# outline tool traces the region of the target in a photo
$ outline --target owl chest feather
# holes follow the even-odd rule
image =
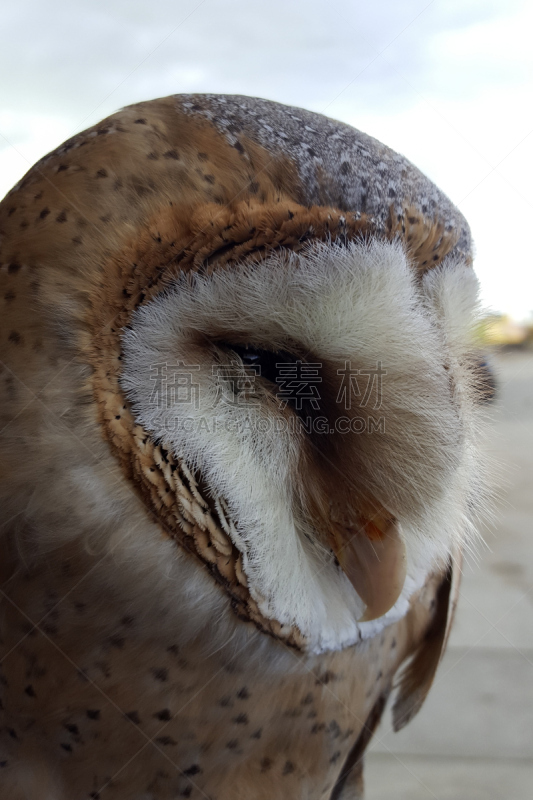
[[[4,661],[2,677],[10,691],[4,699],[2,745],[6,760],[4,775],[18,800],[15,786],[22,786],[34,798],[48,784],[55,800],[91,797],[144,798],[209,797],[226,800],[301,798],[307,800],[329,797],[374,708],[390,694],[393,675],[431,619],[436,582],[429,583],[409,617],[386,629],[381,636],[341,652],[309,657],[291,650],[248,625],[245,634],[238,630],[224,648],[214,648],[205,640],[181,644],[179,634],[147,638],[136,617],[125,615],[99,625],[96,602],[91,606],[85,592],[74,590],[68,600],[55,608],[50,586],[62,588],[60,576],[47,586],[36,576],[13,591],[13,602],[4,621],[4,645],[14,651]],[[41,610],[43,622],[35,629],[28,626],[29,613]]]

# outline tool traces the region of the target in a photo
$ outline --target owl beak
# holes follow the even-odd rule
[[[358,526],[349,528],[333,523],[332,528],[332,546],[341,567],[366,606],[365,612],[359,621],[370,621],[382,616],[394,605],[401,593],[406,578],[406,556],[405,547],[397,520],[380,506],[376,510],[359,516]]]

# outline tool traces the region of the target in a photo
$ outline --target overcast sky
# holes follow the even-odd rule
[[[0,139],[0,195],[4,194],[38,158],[73,134],[129,103],[181,92],[243,93],[304,107],[350,123],[406,155],[448,194],[470,221],[477,249],[476,265],[485,304],[521,319],[533,311],[533,256],[527,243],[533,220],[533,46],[533,2],[520,0],[374,0],[373,5],[361,0],[144,0],[19,0],[2,8]]]

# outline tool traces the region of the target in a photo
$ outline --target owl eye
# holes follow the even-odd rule
[[[300,356],[285,350],[272,351],[255,347],[224,342],[218,344],[239,357],[245,367],[249,367],[255,371],[257,376],[275,385],[275,393],[279,400],[282,407],[288,406],[292,408],[295,413],[305,421],[312,420],[320,409],[320,396],[316,388],[306,382],[305,369],[310,365]],[[317,364],[311,365],[316,368]]]
[[[249,347],[241,347],[234,345],[230,345],[231,349],[240,357],[245,366],[253,366],[260,365],[266,351],[256,349]]]
[[[231,343],[221,343],[224,348],[236,354],[241,360],[244,366],[254,368],[259,376],[275,384],[279,384],[283,377],[283,369],[292,364],[298,362],[298,357],[291,353],[286,351],[272,351],[245,345],[244,346]]]

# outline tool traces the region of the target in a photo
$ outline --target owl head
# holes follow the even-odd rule
[[[132,489],[149,525],[205,569],[218,595],[241,618],[301,650],[320,652],[344,648],[405,615],[411,596],[473,538],[475,518],[485,499],[485,482],[479,450],[479,385],[472,331],[478,300],[467,225],[450,201],[406,160],[358,131],[320,116],[258,100],[209,96],[170,98],[129,107],[68,142],[37,165],[11,195],[35,206],[35,230],[10,236],[11,263],[39,264],[41,277],[26,318],[45,330],[45,350],[64,359],[63,391],[46,398],[50,408],[73,396],[87,411],[76,435],[88,449],[104,444],[123,491]],[[84,451],[64,457],[65,441],[55,434],[30,442],[39,465],[52,458],[75,499],[76,530],[129,526],[130,499],[114,517],[108,488],[97,490],[87,468],[79,481],[72,465]],[[45,470],[33,473],[35,516],[51,541],[74,538],[65,513],[54,524]],[[142,549],[135,538],[124,561],[128,571]],[[186,607],[192,592],[188,582],[179,601]],[[16,222],[7,197],[6,227]]]
[[[296,253],[284,248],[249,263],[245,260],[204,273],[180,274],[159,294],[136,310],[122,338],[121,384],[137,423],[167,452],[180,459],[203,487],[203,499],[235,549],[251,596],[262,616],[278,622],[286,632],[296,628],[313,650],[340,648],[376,631],[376,620],[394,620],[404,612],[410,596],[471,532],[471,515],[478,498],[475,417],[476,387],[470,333],[478,286],[471,268],[453,257],[422,277],[418,276],[400,239],[363,238],[340,244],[333,241],[311,242]]]

